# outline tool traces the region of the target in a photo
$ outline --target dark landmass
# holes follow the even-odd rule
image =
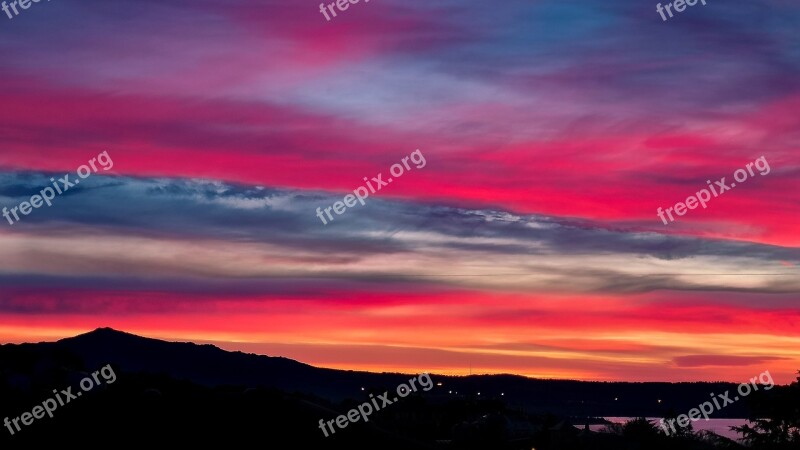
[[[67,351],[79,358],[88,367],[99,367],[110,363],[124,371],[166,375],[207,387],[230,385],[273,388],[290,392],[300,392],[338,401],[354,397],[364,386],[393,387],[409,379],[407,374],[383,374],[318,368],[286,358],[225,351],[208,344],[178,343],[146,338],[105,328],[54,343],[24,344],[17,346],[21,350],[44,357],[48,352]],[[710,394],[736,390],[737,383],[632,383],[534,379],[511,375],[480,375],[459,377],[433,375],[435,382],[443,384],[432,392],[433,396],[457,395],[470,397],[499,398],[514,406],[536,413],[551,413],[569,416],[617,416],[621,417],[660,416],[670,408],[686,412],[708,398]],[[720,418],[747,418],[745,405],[732,404],[714,416]],[[2,347],[0,356],[10,349]]]
[[[375,414],[368,423],[354,423],[326,438],[319,427],[319,419],[330,420],[368,400],[367,394],[391,391],[409,379],[410,374],[359,372],[318,368],[289,359],[225,351],[214,346],[149,339],[105,328],[56,342],[0,346],[0,419],[20,416],[53,395],[53,390],[75,385],[92,372],[110,364],[117,378],[113,384],[102,384],[55,411],[53,419],[45,416],[12,435],[5,427],[0,428],[0,448],[37,448],[43,444],[77,444],[85,448],[106,448],[116,445],[164,445],[237,448],[416,449],[536,449],[698,448],[741,448],[737,444],[711,436],[680,443],[648,428],[646,422],[619,429],[617,434],[593,433],[581,428],[603,416],[656,417],[687,412],[714,394],[737,389],[734,383],[610,383],[536,379],[507,375],[456,377],[431,375],[435,387],[426,393],[421,390]],[[738,402],[713,416],[743,418],[749,417],[748,402]],[[641,442],[631,447],[631,439]]]

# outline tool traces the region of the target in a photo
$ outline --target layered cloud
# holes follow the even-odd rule
[[[102,151],[108,151],[116,163],[110,173],[97,174],[15,224],[0,223],[0,337],[14,341],[64,336],[105,324],[168,338],[189,338],[295,357],[311,363],[352,368],[463,372],[463,368],[594,379],[731,379],[778,368],[787,381],[798,367],[796,318],[800,276],[800,119],[800,37],[796,32],[800,8],[784,0],[710,2],[664,23],[653,6],[616,0],[564,2],[511,0],[499,5],[475,1],[410,2],[375,0],[327,22],[313,3],[253,0],[57,1],[29,9],[0,27],[3,91],[0,97],[0,206],[13,207]],[[328,206],[418,147],[428,163],[323,227],[315,208]],[[655,214],[762,156],[770,162],[770,174],[756,177],[666,227]]]
[[[799,360],[796,351],[783,345],[800,332],[794,301],[800,291],[800,249],[763,244],[617,229],[600,222],[395,200],[375,196],[323,226],[314,210],[342,198],[333,194],[181,178],[146,179],[96,174],[46,209],[40,209],[0,232],[2,246],[0,316],[48,328],[54,319],[68,329],[92,319],[152,334],[189,336],[203,340],[251,342],[244,347],[269,351],[284,350],[301,359],[336,348],[341,359],[309,358],[316,363],[342,367],[411,369],[441,356],[436,369],[459,373],[442,361],[470,361],[488,371],[517,371],[536,376],[559,376],[607,379],[632,369],[637,377],[714,377],[700,369],[719,361],[736,361],[742,372],[766,361],[786,369]],[[52,174],[18,172],[2,174],[2,203],[17,204],[46,184]],[[721,354],[707,359],[692,355],[699,348]],[[652,364],[666,364],[675,372],[649,370]],[[430,336],[418,335],[418,329],[437,330]],[[6,328],[12,337],[20,330]]]

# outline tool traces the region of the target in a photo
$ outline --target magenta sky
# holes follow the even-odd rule
[[[532,376],[611,380],[745,380],[768,369],[779,383],[789,381],[800,367],[800,45],[800,6],[785,0],[708,2],[664,23],[650,3],[621,1],[427,1],[371,0],[326,23],[317,3],[301,1],[45,1],[9,20],[0,14],[0,207],[15,206],[104,150],[115,164],[14,225],[0,224],[0,340],[14,342],[59,338],[103,326],[166,339],[208,341],[230,348],[291,357],[316,365],[373,370],[516,373]],[[418,148],[428,162],[324,227],[314,210],[329,205]],[[655,209],[669,207],[762,156],[770,163],[769,175],[754,177],[665,227]]]

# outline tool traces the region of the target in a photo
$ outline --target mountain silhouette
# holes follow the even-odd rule
[[[204,447],[211,445],[227,448],[245,448],[260,444],[269,448],[296,448],[364,449],[379,448],[402,450],[433,448],[396,430],[386,430],[379,425],[380,418],[351,426],[354,430],[326,438],[317,426],[320,419],[330,420],[348,412],[337,402],[346,398],[365,397],[362,381],[384,382],[389,390],[410,377],[398,374],[374,374],[318,368],[285,358],[226,351],[212,345],[186,342],[169,342],[135,335],[101,327],[91,332],[53,342],[0,345],[0,418],[18,419],[48,398],[54,398],[57,391],[70,387],[84,396],[58,408],[52,418],[45,416],[12,434],[0,427],[0,448],[33,448],[70,442],[85,448],[108,448],[109,442],[124,442],[137,445],[164,445]],[[102,378],[90,391],[80,392],[79,383],[102,368],[115,374],[113,384]]]
[[[99,328],[91,332],[53,342],[0,346],[0,356],[23,351],[39,354],[38,358],[43,358],[43,352],[68,356],[81,361],[88,368],[112,364],[123,372],[161,375],[207,387],[232,386],[269,388],[301,393],[336,401],[361,396],[364,388],[381,391],[391,389],[408,380],[409,374],[377,373],[319,368],[290,359],[224,350],[212,345],[187,342],[172,342],[143,337],[109,328]],[[568,380],[544,380],[511,375],[478,375],[461,377],[433,375],[434,379],[443,385],[430,392],[430,396],[477,396],[480,391],[484,398],[501,398],[530,410],[568,415],[627,416],[656,416],[668,409],[687,410],[696,406],[699,399],[705,399],[709,393],[735,389],[734,383],[657,383],[591,382]],[[740,405],[729,405],[719,417],[741,417],[746,413]]]
[[[351,396],[367,383],[393,387],[407,380],[409,375],[391,374],[380,374],[319,368],[283,357],[275,357],[223,350],[211,344],[197,344],[189,342],[171,342],[142,337],[108,328],[99,328],[91,332],[60,340],[56,344],[79,356],[89,366],[100,366],[111,363],[128,372],[140,372],[152,374],[167,374],[177,379],[188,380],[204,386],[236,385],[254,387],[269,387],[292,392],[297,391],[337,400]]]
[[[393,393],[399,384],[408,382],[412,374],[362,372],[320,368],[286,358],[223,350],[213,345],[158,340],[101,327],[93,331],[54,342],[0,345],[0,417],[19,418],[61,389],[77,386],[102,368],[115,374],[113,383],[103,378],[82,398],[59,408],[52,419],[46,416],[12,435],[0,432],[0,448],[29,448],[73,442],[83,448],[107,448],[108,442],[123,440],[133,445],[218,446],[228,448],[250,448],[262,439],[265,446],[279,448],[373,449],[404,450],[439,448],[540,448],[552,439],[606,439],[606,435],[581,434],[567,422],[573,420],[581,424],[589,417],[616,416],[662,417],[673,411],[688,411],[713,392],[734,391],[734,383],[663,383],[589,382],[570,380],[543,380],[511,375],[446,376],[430,374],[435,386],[390,405],[366,423],[355,423],[326,438],[318,426],[319,420],[333,420],[384,392]],[[718,411],[717,417],[744,417],[744,401]],[[615,440],[608,448],[621,445]]]

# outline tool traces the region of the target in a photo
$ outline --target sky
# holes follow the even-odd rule
[[[35,3],[12,18],[0,15],[0,207],[15,208],[68,174],[75,185],[17,220],[0,218],[0,342],[52,341],[104,326],[166,340],[214,343],[225,349],[288,357],[317,366],[374,371],[522,374],[530,377],[638,381],[746,381],[768,369],[778,383],[790,382],[800,368],[800,185],[800,6],[792,0],[709,0],[663,21],[652,2],[613,0],[511,0],[361,1],[327,21],[316,2],[256,0],[56,0]],[[760,159],[746,180],[669,222],[657,215],[726,176],[726,184]],[[380,174],[393,180],[326,223],[317,215]],[[391,176],[389,168],[416,152],[402,176]]]

